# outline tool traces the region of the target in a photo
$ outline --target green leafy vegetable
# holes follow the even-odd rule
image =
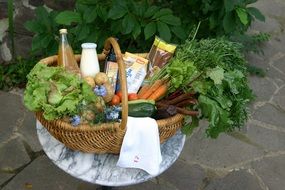
[[[64,68],[58,67],[49,67],[44,64],[39,63],[35,65],[35,66],[29,74],[28,77],[28,81],[24,96],[24,101],[25,105],[29,110],[34,111],[43,111],[44,118],[48,120],[52,120],[60,118],[64,116],[71,116],[77,114],[78,110],[78,105],[83,101],[90,103],[97,103],[97,96],[93,92],[90,86],[73,74],[65,71]]]
[[[175,56],[171,60],[169,64],[165,67],[156,75],[151,79],[156,81],[156,78],[168,78],[170,82],[169,92],[173,92],[180,89],[186,92],[195,92],[198,100],[198,108],[201,112],[201,116],[200,119],[205,118],[209,120],[209,125],[206,131],[207,135],[215,139],[221,132],[228,132],[243,126],[248,117],[247,112],[247,104],[253,97],[252,92],[248,85],[245,59],[241,53],[241,46],[240,44],[228,41],[222,38],[217,39],[207,39],[198,41],[196,40],[187,41],[177,49]],[[192,130],[193,126],[190,125],[182,130],[187,133]]]

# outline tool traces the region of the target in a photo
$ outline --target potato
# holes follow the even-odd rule
[[[104,101],[106,102],[110,102],[112,99],[114,95],[114,89],[112,85],[108,82],[104,84],[105,89],[106,87],[107,95],[103,97]]]
[[[93,78],[91,77],[85,77],[84,79],[93,89],[95,86],[95,82]]]
[[[108,75],[107,77],[106,73],[100,72],[96,74],[95,77],[95,84],[98,85],[103,85],[108,82],[109,82]]]
[[[83,118],[87,120],[88,121],[93,121],[95,118],[95,114],[90,110],[85,110],[83,113]]]

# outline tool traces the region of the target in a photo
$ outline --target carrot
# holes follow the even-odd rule
[[[158,89],[147,98],[149,100],[153,100],[155,101],[160,99],[167,93],[168,85],[166,84],[162,84]]]
[[[185,115],[189,115],[194,116],[199,114],[199,112],[197,111],[189,110],[175,106],[164,103],[158,102],[156,102],[156,105],[158,108],[167,109],[170,107],[168,106],[173,106],[173,108],[175,108],[177,112]]]
[[[142,94],[143,94],[148,90],[150,90],[148,89],[152,86],[148,85],[146,85],[142,86],[143,87],[139,90],[138,94],[138,96],[140,99]]]
[[[187,93],[180,95],[177,97],[167,102],[169,103],[167,104],[174,105],[184,100],[191,98],[194,94],[192,93]]]
[[[175,98],[183,94],[183,91],[180,89],[177,90],[169,95],[169,96],[166,97],[167,100],[170,100]]]
[[[190,104],[196,104],[197,102],[197,100],[193,98],[189,98],[189,99],[184,100],[176,104],[177,107],[184,107]]]
[[[182,113],[181,114],[194,116],[199,114],[199,112],[198,111],[194,111],[181,108],[177,107],[176,108],[178,113]]]
[[[142,99],[146,99],[156,91],[160,86],[164,84],[165,81],[160,79],[158,80],[156,80],[146,92],[141,94],[140,98]]]

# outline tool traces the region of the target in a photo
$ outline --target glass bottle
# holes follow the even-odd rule
[[[111,47],[110,52],[108,54],[106,58],[105,65],[105,71],[106,73],[107,66],[109,61],[114,62],[116,62],[116,55],[114,51],[113,47]]]
[[[108,62],[116,62],[116,55],[113,47],[111,45],[110,50],[105,59],[104,70],[105,73],[108,67]],[[117,42],[118,42],[118,38],[115,38]]]
[[[81,60],[80,65],[80,69],[83,77],[95,77],[95,76],[99,71],[100,73],[99,63],[96,49],[97,45],[94,43],[84,43],[81,45],[82,49]]]
[[[68,42],[67,37],[67,29],[61,29],[59,30],[60,34],[60,40],[58,52],[58,65],[61,66],[62,66],[68,71],[78,75],[79,76],[81,76],[80,70],[77,63],[72,49]]]
[[[106,58],[105,65],[105,73],[107,74],[109,81],[111,84],[115,92],[117,84],[119,79],[118,74],[118,63],[116,61],[116,55],[114,51],[113,47],[111,47],[110,51],[107,56]]]

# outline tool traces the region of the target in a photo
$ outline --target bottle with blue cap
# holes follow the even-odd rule
[[[88,77],[95,77],[95,76],[100,70],[98,58],[96,49],[97,45],[94,43],[84,43],[81,45],[82,49],[80,67],[81,73],[83,78]]]

